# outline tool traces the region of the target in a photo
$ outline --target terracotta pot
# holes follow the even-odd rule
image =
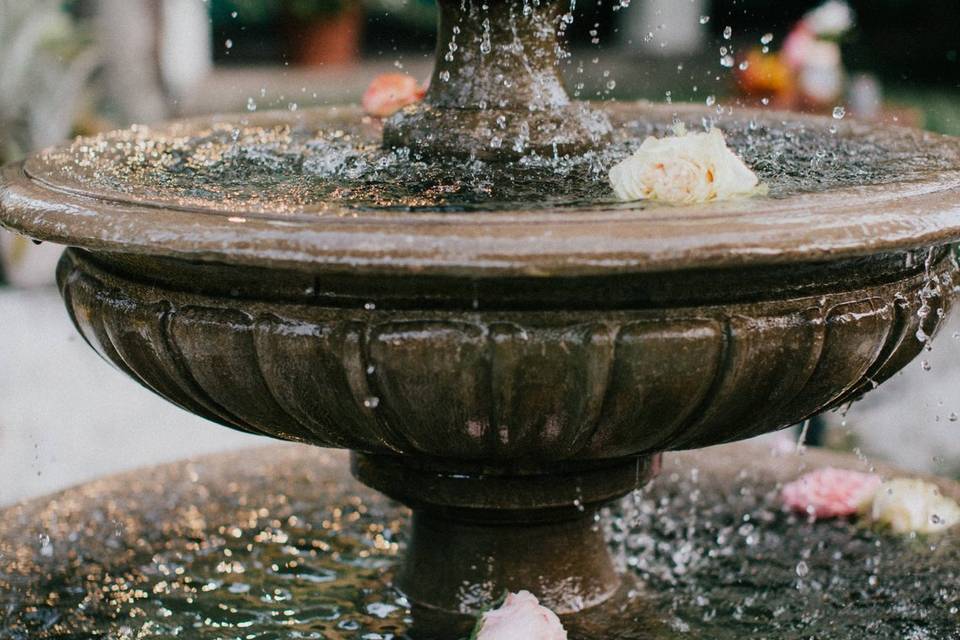
[[[359,55],[360,39],[363,27],[363,12],[360,6],[354,5],[338,13],[328,15],[311,22],[293,24],[291,31],[295,61],[299,64],[307,66],[344,65],[355,63]]]

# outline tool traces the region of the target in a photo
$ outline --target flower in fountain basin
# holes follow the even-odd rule
[[[526,591],[510,593],[499,608],[486,612],[481,618],[473,637],[477,640],[566,640],[567,634],[556,614],[540,604],[534,595]]]
[[[727,146],[722,132],[715,128],[706,133],[687,134],[680,128],[675,136],[660,138],[648,137],[634,154],[613,167],[609,174],[611,184],[618,198],[625,201],[644,200],[656,200],[671,204],[693,204],[749,196],[761,191],[758,178]]]
[[[833,468],[824,468],[807,474],[783,487],[782,496],[785,506],[794,511],[806,514],[816,519],[851,516],[866,509],[882,481],[877,475]]]
[[[942,495],[937,486],[917,479],[897,479],[884,483],[876,490],[871,511],[872,521],[889,526],[895,533],[934,533],[946,530],[960,523],[960,506],[953,500]]]
[[[411,76],[399,73],[389,73],[377,76],[371,83],[363,94],[361,102],[364,111],[369,115],[377,117],[387,117],[404,107],[419,101],[425,96],[426,89],[422,86]]]

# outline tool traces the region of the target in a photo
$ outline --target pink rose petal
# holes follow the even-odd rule
[[[501,607],[483,615],[477,640],[567,640],[567,634],[556,614],[550,610],[540,605],[538,599],[526,590],[508,595]]]
[[[788,66],[795,69],[799,69],[805,65],[811,45],[817,41],[815,35],[803,22],[799,22],[788,35],[785,40],[781,51],[783,58]]]
[[[816,519],[850,516],[858,512],[869,502],[881,483],[881,479],[877,475],[833,468],[825,468],[807,474],[783,487],[782,496],[785,506],[794,511],[810,515]]]
[[[364,111],[371,116],[380,117],[388,117],[403,107],[421,100],[425,94],[425,88],[421,87],[413,77],[398,73],[381,74],[373,80],[364,93],[361,102]]]

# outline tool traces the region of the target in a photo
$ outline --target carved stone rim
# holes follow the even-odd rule
[[[71,191],[68,186],[49,184],[41,176],[29,175],[22,163],[5,167],[0,175],[0,224],[33,238],[98,251],[133,253],[229,264],[305,270],[318,274],[351,272],[467,276],[571,276],[664,271],[821,261],[947,244],[960,240],[960,170],[932,172],[927,179],[774,199],[762,199],[683,208],[605,208],[516,212],[444,213],[353,212],[348,216],[316,212],[279,218],[247,211],[205,211],[174,208],[160,203],[127,201]],[[311,117],[335,120],[360,116],[354,108],[315,111]],[[249,118],[252,123],[293,121],[305,115],[273,113]],[[605,108],[642,115],[657,107],[635,102]],[[924,134],[927,144],[960,144],[952,138]],[[789,118],[827,127],[825,119],[789,114]],[[673,105],[675,111],[694,112],[697,107]],[[777,115],[762,111],[765,120]]]

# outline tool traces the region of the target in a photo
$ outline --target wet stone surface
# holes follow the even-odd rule
[[[609,146],[578,156],[548,157],[533,155],[505,163],[458,159],[427,160],[413,156],[408,149],[381,149],[381,121],[363,117],[354,109],[239,116],[214,123],[179,123],[164,129],[141,127],[77,141],[70,147],[48,151],[27,164],[28,172],[62,188],[101,197],[196,209],[286,216],[302,214],[353,215],[365,211],[512,211],[635,206],[616,203],[606,175],[611,167],[634,151],[648,135],[666,136],[678,120],[692,132],[716,125],[725,132],[730,146],[759,174],[773,199],[850,187],[865,187],[910,181],[960,167],[960,146],[918,131],[897,128],[875,129],[847,120],[817,119],[785,120],[783,114],[735,110],[718,114],[715,110],[642,104],[607,107],[615,130]],[[490,138],[496,145],[523,145],[523,139],[507,140],[493,131]]]
[[[404,597],[388,586],[393,567],[404,550],[407,511],[349,480],[343,454],[290,446],[213,457],[99,481],[0,513],[0,638],[277,638],[368,639],[407,638],[413,615]],[[697,454],[673,454],[659,480],[605,512],[601,520],[616,558],[644,584],[622,611],[569,624],[572,638],[669,639],[695,638],[858,639],[951,639],[960,625],[960,543],[955,532],[938,538],[898,538],[841,521],[814,524],[780,511],[776,485],[807,469],[829,464],[863,468],[855,458],[810,452],[806,456],[771,457],[764,448],[736,445]],[[943,486],[956,497],[957,486]]]

